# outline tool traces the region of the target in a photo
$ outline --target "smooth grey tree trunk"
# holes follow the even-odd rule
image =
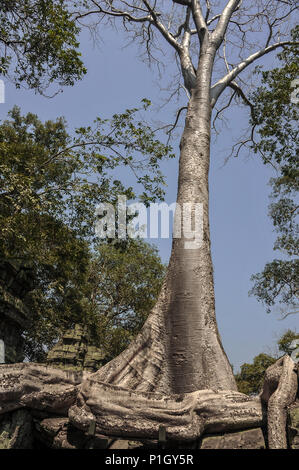
[[[212,68],[216,48],[208,44],[207,48],[203,47],[198,67],[195,88],[194,86],[188,108],[184,130],[180,144],[179,180],[177,201],[182,209],[184,203],[201,203],[203,207],[203,242],[199,249],[185,249],[185,237],[173,239],[172,250],[166,279],[157,303],[136,340],[119,356],[97,372],[100,380],[107,383],[118,385],[128,388],[146,391],[162,391],[166,393],[185,393],[203,389],[226,390],[237,390],[232,370],[222,346],[216,322],[213,271],[211,256],[209,218],[209,180],[211,109],[210,89]]]

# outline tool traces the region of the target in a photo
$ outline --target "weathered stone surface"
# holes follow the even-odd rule
[[[80,325],[76,325],[74,329],[66,331],[63,336],[53,348],[49,352],[47,358],[47,362],[52,365],[67,369],[83,369],[84,357],[87,351],[87,342],[84,329]]]
[[[94,346],[90,346],[88,343],[88,338],[86,330],[80,325],[76,325],[73,329],[68,330],[64,333],[62,338],[58,342],[49,352],[47,358],[47,362],[53,366],[68,370],[86,370],[92,372],[94,372],[102,366],[105,355],[102,350]]]
[[[256,429],[251,429],[233,433],[227,433],[219,435],[209,436],[203,438],[202,443],[200,447],[202,449],[259,449],[266,448],[264,439],[263,434],[261,428],[254,428]]]
[[[288,432],[289,444],[292,449],[299,449],[299,400],[289,407],[288,412]]]
[[[26,410],[18,410],[8,414],[0,416],[0,449],[32,449],[33,439],[32,419],[30,413]]]

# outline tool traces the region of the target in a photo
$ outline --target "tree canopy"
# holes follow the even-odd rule
[[[32,112],[23,117],[16,106],[9,114],[11,119],[3,122],[0,127],[0,143],[1,159],[0,174],[1,184],[0,197],[2,208],[1,230],[5,237],[1,239],[1,247],[6,257],[23,251],[23,244],[27,231],[41,215],[62,221],[79,236],[90,241],[94,239],[95,206],[101,202],[116,202],[118,194],[125,194],[129,200],[137,197],[132,187],[126,187],[113,171],[120,166],[128,167],[135,177],[140,189],[139,197],[146,204],[164,197],[165,180],[158,167],[160,159],[173,157],[170,146],[166,146],[156,139],[153,130],[136,119],[138,108],[127,110],[121,114],[116,114],[109,120],[97,118],[92,126],[78,128],[73,137],[68,134],[66,128],[66,122],[61,118],[43,123]],[[39,242],[37,242],[35,255],[38,256]],[[36,237],[42,236],[36,232]]]
[[[291,344],[294,340],[298,340],[299,338],[299,334],[292,330],[288,329],[279,339],[277,342],[278,346],[280,352],[290,355],[292,354],[293,350],[293,348],[291,348]]]

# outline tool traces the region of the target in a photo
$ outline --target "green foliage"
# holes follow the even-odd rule
[[[154,304],[160,291],[165,272],[165,267],[161,262],[156,247],[137,239],[129,239],[125,245],[116,243],[100,244],[95,251],[90,269],[91,298],[97,320],[93,332],[94,342],[107,352],[106,361],[110,360],[125,349],[134,336],[138,333]]]
[[[261,390],[263,384],[264,376],[266,369],[277,360],[266,354],[262,353],[257,356],[253,359],[253,364],[244,363],[241,367],[240,373],[236,374],[235,377],[239,392],[250,395],[251,394],[258,394]]]
[[[93,325],[96,317],[91,298],[90,270],[92,249],[98,241],[94,235],[95,207],[100,202],[115,203],[119,194],[126,195],[128,199],[137,197],[131,187],[126,187],[113,173],[120,166],[124,167],[127,162],[141,184],[148,177],[140,198],[146,202],[160,198],[164,192],[160,188],[163,178],[158,168],[158,161],[169,156],[170,148],[156,140],[150,128],[135,120],[138,109],[129,110],[108,120],[97,119],[94,126],[77,130],[74,138],[66,132],[66,124],[63,119],[43,123],[32,113],[22,116],[19,109],[15,107],[9,114],[10,119],[0,124],[0,257],[7,260],[16,260],[31,267],[35,281],[35,288],[25,299],[33,320],[26,333],[26,354],[32,360],[40,360],[44,354],[44,347],[52,344],[62,331],[76,323]],[[122,177],[127,177],[122,167]],[[140,261],[139,272],[142,266]]]
[[[266,265],[262,272],[253,276],[254,286],[250,292],[266,305],[268,313],[276,303],[280,303],[285,311],[296,310],[298,303],[298,285],[299,263],[297,258],[299,251],[297,214],[299,208],[297,199],[299,178],[298,167],[298,104],[292,103],[292,82],[299,77],[298,54],[298,44],[284,49],[278,56],[281,62],[281,67],[262,72],[262,85],[252,97],[255,109],[252,123],[259,137],[258,141],[253,144],[253,151],[261,153],[264,163],[275,168],[277,176],[269,181],[273,189],[272,196],[273,201],[269,208],[269,213],[278,236],[273,249],[280,251],[286,257],[283,259],[275,259]],[[295,27],[292,33],[294,40],[298,41],[299,33],[299,27]]]
[[[236,383],[240,392],[250,395],[251,394],[257,394],[261,391],[263,384],[265,371],[268,367],[276,362],[277,358],[264,353],[255,356],[252,364],[244,363],[241,367],[239,373],[235,374]],[[279,339],[277,342],[278,348],[281,353],[291,355],[292,351],[289,346],[294,339],[299,339],[299,334],[291,330],[287,330]]]
[[[42,93],[51,83],[57,82],[61,85],[73,85],[76,80],[81,79],[86,72],[77,49],[79,44],[76,38],[80,30],[66,8],[66,3],[62,0],[2,0],[0,6],[0,73],[10,78],[10,71],[13,70],[13,79],[18,88],[24,83]]]
[[[299,339],[299,334],[291,330],[287,330],[282,336],[279,340],[278,343],[279,351],[280,351],[286,354],[291,355],[293,350],[290,347],[291,344],[293,340]]]

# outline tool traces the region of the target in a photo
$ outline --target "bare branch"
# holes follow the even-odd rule
[[[227,71],[228,73],[230,70],[229,65],[227,60],[226,53],[226,35],[225,35],[223,43],[223,56],[225,64]]]
[[[195,84],[196,77],[196,73],[190,55],[190,42],[191,34],[189,26],[190,16],[191,11],[190,8],[187,8],[185,21],[183,26],[184,30],[184,33],[179,54],[181,68],[185,86],[190,93]]]
[[[217,112],[213,120],[213,124],[212,126],[216,133],[218,134],[218,132],[215,125],[216,121],[222,112],[226,109],[231,105],[233,99],[237,92],[235,90],[231,95],[229,100],[226,105],[224,105],[221,109],[217,110]]]
[[[294,314],[298,314],[299,312],[299,310],[294,310],[296,311],[291,311],[283,315],[282,318],[278,319],[281,321],[288,317],[290,315]]]
[[[241,8],[242,0],[226,0],[222,13],[218,13],[218,7],[221,2],[217,2],[194,0],[172,0],[172,2],[160,2],[153,0],[90,0],[92,11],[80,12],[81,17],[97,13],[101,18],[122,19],[124,28],[131,36],[134,42],[137,38],[144,45],[149,61],[155,61],[158,67],[161,61],[153,54],[153,50],[160,54],[163,62],[162,42],[157,38],[159,32],[174,49],[176,60],[179,59],[185,87],[190,94],[196,85],[196,78],[197,72],[191,59],[198,57],[203,52],[202,45],[204,40],[205,48],[209,49],[209,53],[218,50],[216,62],[213,66],[213,74],[218,80],[211,88],[211,102],[212,108],[223,91],[248,65],[265,54],[277,48],[292,43],[286,42],[281,24],[294,10],[294,2],[275,2],[268,0],[257,5],[255,9],[248,10]],[[263,32],[267,33],[264,37],[265,46],[252,55],[253,50],[260,48],[253,34]],[[225,41],[222,58],[218,47]],[[281,10],[277,11],[277,5],[284,3],[290,7],[279,6]],[[194,35],[198,35],[200,46],[197,41],[193,41]],[[250,56],[245,59],[240,55],[246,52]],[[219,59],[223,60],[227,71],[223,71],[223,65]],[[230,34],[225,37],[229,25],[231,29]],[[243,95],[238,93],[247,105]],[[265,26],[268,30],[264,31],[261,26]]]
[[[218,14],[216,15],[209,20],[207,22],[208,27],[211,23],[220,18],[221,14]]]
[[[81,18],[90,14],[94,13],[98,13],[105,14],[109,16],[118,17],[122,17],[128,19],[129,21],[136,22],[146,22],[151,20],[151,18],[149,15],[141,17],[138,17],[134,16],[128,12],[117,9],[113,7],[112,2],[111,2],[109,10],[103,9],[99,3],[93,0],[92,2],[98,9],[97,11],[87,12],[87,13],[80,16],[80,18]]]
[[[187,8],[185,21],[183,25],[184,31],[184,33],[182,43],[182,47],[184,51],[184,52],[189,54],[190,40],[190,30],[189,26],[190,16],[190,8]]]
[[[207,24],[211,9],[210,1],[208,0],[206,0],[206,6],[207,8],[205,18],[205,23]]]
[[[208,20],[206,24],[208,25],[206,26],[208,26],[218,19],[220,18],[221,14],[218,14],[216,15],[209,20]],[[198,33],[197,29],[193,29],[190,31],[191,35],[198,34]]]

